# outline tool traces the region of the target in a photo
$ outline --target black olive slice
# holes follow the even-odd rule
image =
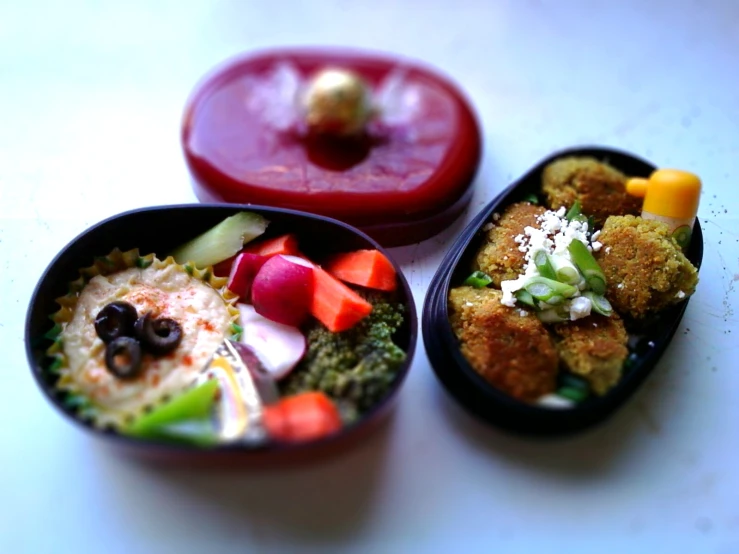
[[[142,354],[139,342],[133,337],[122,336],[115,339],[107,345],[105,355],[106,366],[111,373],[120,379],[132,379],[137,377],[141,371]]]
[[[121,301],[117,301],[108,304],[101,309],[98,313],[95,320],[95,326],[96,332],[103,342],[108,343],[119,337],[126,336],[133,336],[134,332],[134,324],[137,318],[137,313],[135,307],[129,303]]]
[[[156,355],[160,355],[165,354],[175,349],[180,343],[182,339],[182,329],[179,323],[170,318],[165,318],[153,319],[150,314],[146,314],[138,319],[135,324],[136,335],[141,342],[144,349]]]

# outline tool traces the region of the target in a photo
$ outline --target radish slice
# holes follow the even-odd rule
[[[244,252],[238,255],[233,263],[230,273],[227,288],[237,295],[242,302],[250,302],[252,285],[256,275],[269,258],[268,257]]]
[[[241,315],[241,325],[243,329],[241,341],[252,349],[266,370],[277,380],[281,379],[288,375],[303,357],[307,346],[305,337],[298,328],[275,322],[258,314],[253,306],[239,303],[238,307]]]
[[[273,321],[295,327],[300,326],[308,316],[313,294],[314,279],[312,265],[301,258],[287,255],[276,255],[269,258],[261,267],[254,277],[251,291],[251,301],[255,308],[257,313]]]

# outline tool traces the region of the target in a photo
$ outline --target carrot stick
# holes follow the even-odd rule
[[[342,425],[340,415],[336,406],[331,399],[322,392],[315,391],[298,394],[281,399],[277,404],[265,406],[263,420],[268,433],[272,439],[292,442],[299,441],[315,440],[339,430]]]
[[[242,252],[246,252],[266,256],[271,256],[280,254],[287,255],[299,255],[297,236],[294,234],[290,233],[270,239],[262,240],[246,245]]]
[[[331,274],[340,280],[365,287],[387,291],[394,291],[397,285],[396,273],[392,263],[378,250],[365,249],[339,254],[331,258],[323,267]]]
[[[314,290],[310,310],[311,314],[319,320],[332,332],[339,332],[350,328],[369,314],[372,310],[372,305],[344,284],[322,269],[314,265]]]

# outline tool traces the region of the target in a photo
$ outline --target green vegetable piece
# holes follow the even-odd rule
[[[475,288],[483,288],[492,282],[492,278],[484,272],[480,271],[475,271],[469,276],[464,280],[464,285],[472,286]]]
[[[608,317],[612,316],[613,310],[612,306],[610,303],[604,296],[596,294],[592,291],[587,291],[583,293],[583,296],[588,298],[591,302],[593,311],[601,315]]]
[[[577,293],[578,289],[571,285],[561,283],[555,280],[540,276],[533,276],[525,284],[524,289],[532,295],[535,299],[552,304],[555,304],[573,296]]]
[[[565,216],[567,220],[571,222],[582,215],[581,210],[581,205],[579,200],[576,200],[567,212]]]
[[[529,306],[533,308],[537,308],[538,304],[534,298],[529,292],[524,289],[522,289],[515,292],[515,296],[517,301]]]
[[[577,285],[580,281],[582,277],[579,271],[575,265],[564,257],[562,256],[555,256],[550,258],[556,274],[556,280],[571,285]]]
[[[585,392],[589,395],[590,389],[590,385],[586,380],[579,376],[572,373],[566,372],[561,372],[558,379],[560,387],[567,387],[576,389]]]
[[[219,385],[217,380],[211,379],[204,383],[186,391],[165,404],[138,418],[122,431],[126,434],[142,438],[161,439],[174,439],[206,446],[218,442],[214,426],[211,422],[211,414]]]
[[[546,309],[541,311],[537,313],[538,318],[544,323],[555,323],[564,322],[569,320],[569,313],[567,309],[563,306],[558,306]]]
[[[539,200],[537,196],[534,194],[527,194],[523,196],[522,201],[531,203],[537,205],[539,204]]]
[[[573,401],[577,403],[581,402],[588,397],[588,392],[573,387],[565,386],[557,390],[556,394],[560,396],[568,399]]]
[[[549,255],[543,250],[537,250],[533,257],[534,262],[540,275],[548,279],[557,280],[557,276]]]
[[[572,260],[583,275],[590,289],[598,295],[604,295],[606,288],[606,278],[601,268],[585,244],[579,240],[572,240],[569,245],[568,249]]]
[[[204,268],[216,264],[233,256],[248,242],[263,234],[269,222],[261,215],[250,212],[240,212],[227,218],[217,225],[199,236],[174,250],[172,255],[177,263],[184,264],[189,261],[197,267]]]

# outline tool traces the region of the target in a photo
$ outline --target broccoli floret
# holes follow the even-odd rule
[[[294,394],[311,390],[323,391],[337,402],[344,413],[346,419],[352,419],[368,409],[384,396],[395,378],[398,370],[408,356],[393,340],[393,336],[404,321],[404,305],[384,293],[356,290],[374,306],[371,313],[349,330],[333,334],[318,321],[311,322],[304,330],[308,343],[308,349],[302,361],[281,384],[281,393]]]

